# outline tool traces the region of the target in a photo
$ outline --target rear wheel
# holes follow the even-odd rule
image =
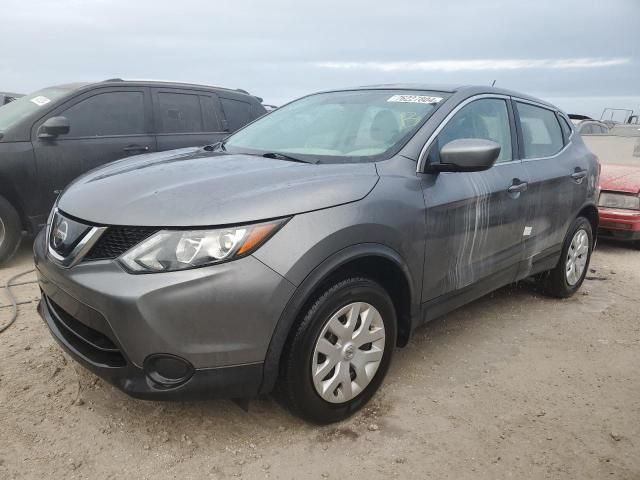
[[[9,260],[16,252],[21,241],[22,235],[20,219],[18,213],[6,199],[0,196],[0,264]]]
[[[280,388],[280,392],[285,402],[293,412],[310,421],[323,424],[342,420],[354,413],[367,403],[379,387],[389,366],[396,341],[396,316],[391,298],[379,284],[367,278],[347,278],[328,287],[306,311],[284,354]]]
[[[593,246],[593,234],[590,222],[585,217],[578,217],[571,226],[565,240],[558,265],[552,270],[543,275],[541,279],[543,291],[549,295],[559,298],[566,298],[574,294],[581,286],[587,273]]]

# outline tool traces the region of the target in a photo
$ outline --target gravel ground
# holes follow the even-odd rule
[[[231,401],[188,403],[145,402],[131,399],[77,365],[58,348],[36,313],[37,285],[32,283],[14,288],[21,303],[17,323],[0,336],[0,478],[92,478],[206,479],[211,478],[373,479],[377,478],[492,479],[499,478],[640,479],[640,303],[637,296],[640,279],[640,252],[618,245],[602,244],[594,255],[588,279],[579,294],[565,301],[543,298],[526,284],[504,288],[420,329],[408,347],[398,351],[382,389],[365,410],[344,423],[326,427],[312,426],[292,417],[269,397],[251,402],[248,414]],[[32,265],[27,247],[6,267],[0,270],[0,282]],[[0,308],[0,326],[8,317],[10,308]],[[8,303],[0,288],[0,306]]]

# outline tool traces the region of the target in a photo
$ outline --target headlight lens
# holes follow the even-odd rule
[[[123,254],[119,260],[126,269],[134,273],[151,273],[181,270],[209,265],[242,257],[253,252],[278,230],[287,220],[279,220],[265,223],[218,229],[178,231],[174,230],[161,230]]]
[[[602,192],[599,198],[599,206],[623,209],[640,210],[640,197],[632,195],[622,194],[618,193]]]

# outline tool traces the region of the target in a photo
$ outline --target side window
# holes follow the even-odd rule
[[[246,102],[220,97],[221,103],[227,119],[230,131],[234,131],[242,127],[251,121],[252,117],[251,112],[251,105]]]
[[[560,125],[554,112],[545,108],[535,106],[528,104],[517,102],[518,112],[522,129],[524,153],[524,158],[528,159],[546,157],[551,156],[559,152],[564,146]]]
[[[494,141],[502,147],[497,162],[513,161],[511,133],[508,110],[505,100],[499,99],[480,99],[467,104],[455,114],[438,135],[435,145],[438,149],[453,140],[467,138],[486,139]]]
[[[205,131],[203,124],[203,119],[199,96],[194,94],[163,92],[159,92],[157,96],[159,107],[159,133],[192,133]]]
[[[88,137],[145,134],[144,103],[144,92],[107,92],[90,97],[74,105],[60,114],[69,120],[70,130],[68,137]]]
[[[205,125],[205,131],[210,132],[219,132],[223,131],[222,118],[222,113],[218,105],[211,96],[200,96],[200,98],[203,110],[203,114]]]
[[[570,137],[572,133],[572,129],[568,122],[564,116],[559,116],[560,120],[561,127],[564,135],[565,141],[565,143],[567,143],[569,138]]]

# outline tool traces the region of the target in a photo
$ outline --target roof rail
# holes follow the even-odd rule
[[[125,81],[121,78],[112,78],[108,79],[102,81],[104,82],[120,82]]]

